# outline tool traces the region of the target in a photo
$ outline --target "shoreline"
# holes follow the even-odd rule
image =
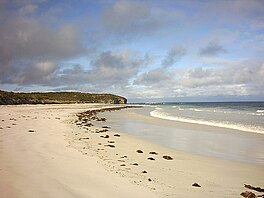
[[[144,109],[127,110],[110,113],[102,113],[102,116],[108,118],[109,125],[113,127],[113,129],[125,132],[125,133],[136,136],[150,142],[169,148],[184,152],[191,153],[195,155],[205,156],[240,162],[244,163],[264,165],[263,157],[264,155],[263,151],[264,147],[263,148],[264,135],[257,133],[249,133],[233,129],[190,123],[160,119],[148,115],[149,109],[145,110]]]
[[[52,188],[47,194],[68,197],[75,195],[79,197],[91,196],[102,197],[106,195],[114,197],[130,196],[135,197],[192,197],[240,197],[240,193],[246,190],[244,184],[259,186],[263,184],[264,167],[260,166],[194,155],[166,148],[109,128],[104,132],[99,132],[103,125],[107,126],[107,122],[95,121],[94,126],[86,127],[74,124],[74,115],[83,111],[107,106],[98,104],[85,105],[48,105],[38,106],[0,107],[1,111],[5,110],[5,118],[0,119],[13,118],[17,120],[4,120],[10,125],[1,123],[0,159],[0,186],[8,187],[1,192],[4,197],[32,197],[46,188]],[[166,160],[162,156],[171,156],[174,160]],[[195,183],[201,184],[200,188],[191,186]],[[10,196],[15,192],[20,192],[19,196]],[[29,127],[36,132],[28,133]],[[148,153],[150,152],[158,153],[158,155]],[[117,133],[121,136],[113,136]],[[144,152],[139,154],[138,150]],[[19,131],[16,126],[20,126]],[[114,145],[114,147],[106,145]]]

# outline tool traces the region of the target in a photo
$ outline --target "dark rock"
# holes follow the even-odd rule
[[[110,130],[106,129],[102,129],[104,130],[100,130],[97,132],[103,133],[104,132],[108,132]]]
[[[170,156],[163,156],[164,159],[168,160],[172,160],[174,159]]]
[[[159,155],[157,154],[159,153],[153,152],[149,152],[149,154]]]
[[[118,134],[113,135],[116,137],[120,137],[120,135]]]
[[[106,126],[102,126],[102,128],[103,128],[107,129],[111,127]]]
[[[127,156],[121,156],[123,157],[119,157],[122,158],[127,158]]]
[[[94,126],[92,123],[88,123],[83,126],[85,126],[89,127]]]
[[[140,164],[136,163],[131,164],[137,166]]]
[[[148,172],[144,170],[143,172],[142,170],[142,173],[146,173]]]
[[[149,156],[148,160],[156,160],[154,158],[150,157]]]
[[[90,139],[87,137],[83,137],[85,138],[79,138],[79,140],[86,139]]]
[[[192,186],[197,187],[202,187],[197,183],[193,183]]]
[[[115,148],[115,146],[113,145],[108,144],[107,146],[112,147],[110,148]]]
[[[120,166],[127,166],[125,164],[121,164]]]
[[[249,189],[254,190],[258,192],[264,192],[264,189],[259,187],[255,187],[250,185],[244,184],[244,187]]]
[[[152,181],[151,178],[148,178],[148,181]]]
[[[105,138],[109,138],[109,135],[104,135],[106,136],[101,136],[99,137]]]
[[[36,131],[33,130],[28,130],[28,132],[32,133]]]
[[[240,195],[247,198],[256,198],[257,197],[254,193],[247,191],[243,192],[240,194]]]
[[[141,150],[137,150],[137,153],[143,153],[143,151]]]
[[[115,141],[108,141],[108,143],[115,143]]]

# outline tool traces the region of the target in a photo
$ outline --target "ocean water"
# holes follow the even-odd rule
[[[106,112],[101,115],[107,118],[107,124],[114,130],[130,134],[162,146],[189,153],[219,158],[223,159],[256,164],[264,164],[264,102],[244,102],[240,103],[174,103],[152,104],[144,104],[142,108],[128,109],[112,112]]]
[[[226,128],[235,129],[247,132],[260,133],[264,134],[264,102],[219,102],[217,103],[166,103],[154,105],[155,109],[149,113],[151,116],[159,118],[190,123],[221,127]]]

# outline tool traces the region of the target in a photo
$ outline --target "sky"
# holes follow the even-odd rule
[[[264,100],[264,0],[128,0],[0,0],[0,89],[13,92],[52,91],[75,91],[97,93],[110,93],[125,96],[129,102],[167,102],[206,101],[255,101]]]

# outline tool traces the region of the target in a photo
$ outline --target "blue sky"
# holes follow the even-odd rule
[[[213,101],[264,100],[264,2],[260,0],[216,0],[212,1],[178,0],[123,0],[119,1],[109,0],[67,0],[63,1],[39,0],[0,0],[0,89],[11,91],[74,91],[118,94],[127,97],[130,102],[159,101]]]

